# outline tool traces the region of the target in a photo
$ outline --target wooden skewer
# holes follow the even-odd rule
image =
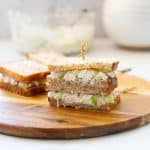
[[[121,89],[117,89],[117,92],[123,93],[127,93],[131,91],[133,91],[137,88],[134,86],[132,87]]]
[[[83,60],[85,60],[85,56],[87,51],[89,47],[89,43],[86,41],[81,44],[81,49],[80,56],[81,56]]]
[[[128,88],[120,89],[116,89],[116,92],[121,93],[119,94],[124,93],[130,93],[137,94],[150,96],[150,95],[149,91],[133,91],[137,88],[135,87],[130,87]]]
[[[124,68],[126,69],[118,70],[118,72],[123,73],[127,73],[133,70],[130,68]]]

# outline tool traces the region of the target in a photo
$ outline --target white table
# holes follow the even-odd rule
[[[150,125],[146,125],[146,126],[128,131],[111,135],[97,138],[84,139],[74,140],[45,140],[27,139],[8,136],[4,135],[0,135],[0,150],[18,150],[16,149],[27,150],[25,149],[32,150],[34,149],[39,150],[55,150],[59,149],[72,150],[76,149],[81,150],[88,149],[86,150],[93,149],[93,150],[98,149],[105,150],[109,149],[114,150],[118,149],[125,150],[131,149],[142,150],[140,149],[149,150],[150,148]],[[116,48],[111,42],[105,39],[100,39],[102,40],[96,40],[96,41],[93,47],[93,50],[89,51],[88,55],[90,56],[105,57],[111,58],[112,57],[118,58],[120,61],[120,68],[123,68],[130,67],[134,70],[130,74],[135,74],[144,78],[148,80],[150,80],[150,50],[148,51],[126,50],[120,48]],[[0,45],[0,61],[9,60],[11,55],[11,59],[13,58],[19,57],[19,56],[13,53],[16,53],[12,50],[12,46],[7,43],[8,42],[1,42]]]

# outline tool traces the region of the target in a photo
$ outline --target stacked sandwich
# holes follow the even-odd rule
[[[120,102],[120,96],[115,93],[114,90],[117,86],[117,78],[115,73],[115,69],[116,71],[118,65],[118,61],[93,58],[87,58],[84,60],[82,60],[78,58],[67,58],[69,59],[65,59],[65,62],[61,62],[61,64],[49,65],[49,69],[51,73],[51,74],[47,76],[47,82],[48,98],[51,105],[59,107],[62,106],[66,107],[67,106],[78,108],[91,109],[97,109],[103,111],[108,111],[110,110]]]

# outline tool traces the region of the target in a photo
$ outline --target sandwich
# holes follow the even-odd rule
[[[47,66],[28,60],[18,60],[16,61],[12,61],[5,63],[0,64],[0,88],[22,95],[26,96],[30,96],[38,94],[45,91],[45,81],[46,77],[49,73]]]
[[[77,58],[68,58],[63,61],[63,62],[52,65],[52,64],[48,66],[49,70],[50,70],[51,74],[47,76],[46,87],[48,91],[48,99],[51,105],[54,106],[58,107],[62,106],[65,107],[67,106],[76,108],[91,109],[103,111],[108,111],[113,109],[120,101],[120,97],[116,92],[115,94],[114,90],[117,86],[117,79],[115,71],[116,71],[119,62],[115,60],[111,60],[94,58],[87,58],[84,60]]]
[[[47,51],[43,50],[45,51],[40,51],[37,53],[31,53],[27,55],[27,57],[28,59],[36,62],[42,64],[46,65],[53,64],[58,61],[67,57],[64,56],[60,53],[59,53],[52,51]]]

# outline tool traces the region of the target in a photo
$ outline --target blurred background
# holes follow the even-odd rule
[[[12,38],[17,45],[21,47],[22,51],[32,51],[36,49],[45,47],[49,49],[55,49],[64,53],[76,53],[82,41],[87,40],[91,46],[95,37],[101,37],[105,36],[105,32],[103,28],[102,19],[102,10],[103,0],[43,0],[6,0],[1,3],[0,8],[0,18],[1,22],[0,27],[0,38]]]
[[[59,51],[65,54],[73,53],[77,53],[79,50],[79,45],[84,41],[88,41],[91,48],[93,45],[93,41],[98,38],[108,38],[116,45],[120,47],[132,49],[150,49],[150,32],[149,28],[150,24],[150,1],[148,0],[136,1],[138,0],[115,0],[115,4],[113,0],[10,0],[1,1],[0,10],[0,39],[12,39],[13,42],[17,44],[18,50],[20,46],[22,51],[29,52],[37,50],[41,48],[53,49],[54,50]]]
[[[4,1],[0,0],[1,1],[0,10],[0,21],[1,19],[0,28],[0,38],[7,38],[9,37],[11,32],[9,26],[8,17],[7,19],[8,11],[11,10],[19,10],[25,12],[36,13],[34,12],[41,13],[48,13],[50,14],[54,12],[55,10],[62,9],[67,12],[68,11],[72,11],[72,13],[75,11],[79,11],[84,8],[86,8],[95,12],[96,12],[96,18],[97,18],[95,22],[96,31],[95,34],[97,37],[106,35],[104,33],[103,27],[101,23],[101,8],[103,4],[103,0],[10,0],[6,0]]]

